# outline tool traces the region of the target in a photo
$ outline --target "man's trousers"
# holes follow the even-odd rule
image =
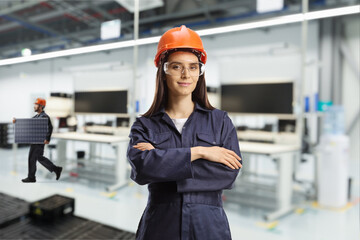
[[[56,168],[56,166],[47,158],[43,156],[44,152],[44,144],[32,144],[30,147],[29,155],[28,160],[28,178],[34,179],[37,167],[36,169],[36,161],[38,161],[46,168],[51,172],[53,172]]]

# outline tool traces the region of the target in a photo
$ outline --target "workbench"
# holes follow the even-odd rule
[[[65,133],[53,133],[52,138],[58,140],[57,145],[58,158],[59,162],[65,166],[67,157],[66,155],[67,151],[67,142],[72,141],[89,142],[90,146],[90,151],[89,156],[91,161],[92,157],[95,156],[95,144],[109,144],[115,148],[116,155],[115,162],[115,184],[110,186],[106,187],[106,190],[111,191],[126,185],[128,183],[127,174],[127,164],[126,153],[129,140],[129,136],[119,136],[100,134],[93,134],[73,132],[67,132]]]
[[[277,210],[271,213],[265,215],[264,218],[269,221],[276,219],[290,212],[294,209],[291,202],[292,198],[292,185],[293,181],[292,177],[294,166],[294,160],[299,157],[301,149],[300,145],[290,144],[281,144],[265,143],[253,142],[239,141],[239,144],[241,153],[246,154],[265,155],[277,160],[278,168],[278,177],[277,179],[276,190]]]

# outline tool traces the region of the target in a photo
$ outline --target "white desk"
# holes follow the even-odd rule
[[[129,137],[127,136],[119,136],[100,134],[94,134],[82,133],[72,132],[68,132],[66,133],[54,133],[53,132],[52,137],[56,139],[73,140],[80,141],[93,142],[106,143],[113,144],[119,142],[125,141],[129,141]]]
[[[87,133],[104,134],[108,134],[128,136],[130,132],[130,127],[119,127],[101,126],[84,126],[84,131]]]
[[[58,139],[58,157],[61,161],[66,159],[66,141],[77,141],[90,142],[90,156],[94,156],[94,148],[93,144],[100,143],[109,144],[116,147],[115,172],[116,180],[116,184],[109,186],[106,188],[108,191],[112,191],[123,186],[127,184],[128,181],[126,173],[127,173],[127,164],[126,153],[129,141],[128,136],[119,136],[96,134],[92,134],[72,132],[66,133],[53,133],[51,138]]]
[[[275,144],[263,143],[249,142],[239,141],[240,149],[241,153],[245,153],[263,155],[267,155],[273,158],[278,158],[279,176],[277,182],[277,193],[276,191],[278,208],[275,212],[273,212],[265,215],[264,218],[270,221],[278,218],[288,213],[294,209],[291,204],[292,196],[292,185],[293,161],[300,153],[301,147],[297,145]]]
[[[282,154],[282,153],[298,151],[300,150],[300,146],[294,145],[279,144],[263,143],[253,142],[239,141],[240,146],[240,150],[243,152],[258,154],[270,155],[273,154]]]

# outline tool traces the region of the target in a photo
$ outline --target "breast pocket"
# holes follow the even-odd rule
[[[171,132],[165,132],[161,133],[155,133],[148,139],[147,139],[155,148],[160,149],[166,149],[171,147],[171,143],[170,139],[171,135]]]
[[[212,135],[207,133],[196,133],[196,138],[195,145],[198,146],[204,146],[208,147],[213,146],[218,146],[220,145],[219,142],[216,141],[215,136]]]

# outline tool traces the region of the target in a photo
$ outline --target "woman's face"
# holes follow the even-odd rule
[[[167,62],[168,70],[167,69],[166,80],[167,84],[169,93],[174,96],[185,96],[191,94],[195,90],[199,77],[197,68],[199,68],[199,61],[197,57],[193,53],[187,52],[175,52],[170,55]]]

